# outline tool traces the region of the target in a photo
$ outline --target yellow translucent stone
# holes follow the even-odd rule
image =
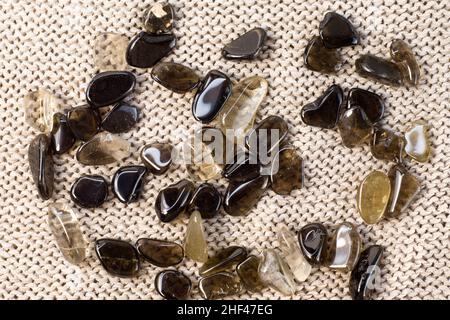
[[[431,153],[431,149],[428,132],[429,128],[428,124],[424,120],[420,120],[413,123],[405,135],[406,143],[405,148],[405,152],[413,159],[418,162],[425,163],[430,159]]]
[[[61,106],[60,102],[54,95],[47,91],[40,88],[39,90],[31,92],[26,95],[23,100],[23,105],[25,113],[25,118],[27,123],[32,127],[44,133],[50,133],[53,128],[53,118],[55,114],[61,111]]]
[[[95,51],[95,65],[97,69],[101,72],[110,71],[121,71],[126,70],[128,65],[126,61],[126,53],[129,41],[127,37],[123,35],[119,34],[111,33],[101,33],[96,37],[94,49]]]
[[[206,263],[208,260],[208,245],[207,245],[203,222],[200,212],[194,211],[191,215],[187,228],[184,246],[185,252],[185,256],[190,259],[202,263]]]
[[[366,223],[370,225],[378,223],[384,216],[386,212],[391,192],[391,185],[389,177],[385,173],[378,171],[374,171],[365,178],[358,191],[357,200],[358,209],[361,216]]]

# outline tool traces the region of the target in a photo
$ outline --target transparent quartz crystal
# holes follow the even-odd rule
[[[119,34],[111,33],[101,33],[96,37],[94,49],[95,53],[95,65],[97,69],[101,72],[110,71],[123,71],[127,69],[126,54],[127,49],[129,41],[127,37],[123,35]]]
[[[32,127],[44,133],[50,133],[53,128],[53,118],[55,114],[61,111],[61,103],[54,95],[47,91],[40,88],[39,90],[31,92],[26,95],[23,100],[23,105],[25,113],[25,119],[28,124]]]

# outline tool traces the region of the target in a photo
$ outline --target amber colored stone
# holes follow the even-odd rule
[[[222,195],[213,184],[204,183],[198,187],[193,196],[189,206],[189,211],[198,211],[201,215],[203,219],[208,219],[213,218],[217,215],[221,208],[222,204]]]
[[[100,239],[95,242],[95,248],[97,256],[105,270],[109,273],[116,276],[127,278],[136,276],[139,271],[140,267],[139,254],[133,245],[121,240],[105,239]]]
[[[184,246],[185,252],[186,257],[194,261],[202,263],[206,263],[208,259],[208,245],[206,241],[206,236],[203,223],[203,220],[200,213],[198,211],[194,211],[191,215],[186,231]]]
[[[347,18],[334,12],[328,12],[325,16],[319,27],[320,31],[320,36],[325,46],[329,48],[339,48],[347,46],[351,46],[359,44],[359,37],[357,32],[354,27]]]
[[[264,45],[267,38],[267,35],[265,30],[261,28],[254,28],[231,42],[224,47],[222,54],[226,59],[254,59],[258,57]]]
[[[263,256],[259,268],[259,275],[261,279],[265,284],[278,291],[284,295],[288,296],[292,296],[295,292],[295,283],[293,275],[285,261],[281,257],[275,250],[271,249],[264,251]]]
[[[391,186],[389,178],[385,173],[378,171],[374,171],[368,175],[360,185],[357,196],[357,207],[362,218],[367,224],[372,225],[378,223],[385,216],[391,192]]]
[[[136,243],[136,247],[138,251],[144,259],[153,265],[164,268],[166,267],[175,266],[179,264],[183,261],[184,257],[184,250],[182,246],[176,243],[167,241],[152,239],[140,238]]]
[[[247,290],[254,292],[261,292],[265,288],[265,284],[262,281],[259,275],[259,267],[261,262],[261,258],[257,256],[251,255],[245,260],[237,266],[236,271],[241,281]]]
[[[134,91],[136,84],[136,77],[132,73],[125,71],[110,71],[108,72],[104,72],[97,75],[92,79],[87,88],[86,93],[87,102],[93,107],[98,108],[115,104],[127,97]]]
[[[70,128],[68,124],[66,115],[59,113],[55,113],[53,123],[54,123],[52,132],[50,136],[51,140],[51,146],[54,154],[58,154],[59,155],[63,154],[67,152],[72,148],[76,141],[76,139]]]
[[[143,181],[147,171],[146,167],[142,166],[127,166],[119,169],[115,174],[112,180],[112,190],[114,194],[119,200],[121,202],[127,204],[137,201],[141,193],[142,189]]]
[[[53,128],[53,120],[55,114],[61,111],[61,107],[60,102],[55,96],[46,90],[41,89],[36,91],[30,92],[23,98],[23,106],[25,114],[25,121],[33,128],[38,130],[43,133],[50,133]]]
[[[309,263],[315,266],[322,266],[325,262],[328,237],[328,233],[326,229],[322,224],[318,223],[315,223],[304,226],[299,232],[298,237],[300,246],[305,257]]]
[[[370,91],[358,88],[354,88],[350,90],[347,99],[347,109],[350,109],[354,107],[360,107],[366,114],[370,121],[374,124],[378,122],[383,118],[385,110],[385,105],[383,99],[378,95]]]
[[[185,93],[194,90],[200,84],[200,79],[196,72],[190,68],[181,64],[170,62],[161,62],[156,65],[152,70],[151,77],[158,83],[164,87],[174,92],[179,93]]]
[[[402,73],[398,65],[392,62],[385,59],[374,56],[374,55],[367,54],[362,56],[356,60],[356,72],[362,76],[371,79],[375,80],[387,85],[396,86],[400,86],[403,82],[402,77],[403,79]]]
[[[370,139],[372,132],[372,124],[369,119],[365,113],[361,108],[357,107],[352,108],[347,110],[342,114],[338,124],[339,131],[344,145],[349,148],[353,148],[359,146],[363,144]]]
[[[391,43],[390,50],[392,59],[395,61],[400,68],[403,75],[404,82],[412,86],[417,86],[419,83],[421,75],[420,67],[413,52],[406,42],[398,39],[399,40],[395,40]]]
[[[424,120],[420,120],[413,123],[409,128],[405,134],[406,143],[405,147],[405,151],[407,155],[416,161],[422,163],[428,162],[431,156],[431,149],[428,130],[429,130],[429,126]]]
[[[293,147],[288,146],[282,148],[278,154],[275,157],[272,163],[270,175],[271,187],[274,192],[280,195],[290,195],[294,190],[303,188],[304,176],[304,167],[302,159]]]
[[[108,198],[108,182],[102,176],[92,175],[80,177],[73,185],[70,194],[73,201],[79,206],[85,208],[96,208],[101,206]]]
[[[195,190],[195,187],[193,183],[187,180],[183,180],[179,182],[168,187],[164,189],[158,194],[155,205],[155,210],[158,216],[161,221],[167,223],[172,221],[176,219],[180,214],[185,213],[189,206],[189,203]]]
[[[304,57],[304,62],[306,67],[310,70],[328,74],[335,74],[341,69],[341,65],[342,61],[339,52],[335,49],[330,49],[325,47],[320,37],[313,37],[309,42],[305,50]]]
[[[100,128],[100,117],[96,110],[89,107],[78,107],[69,111],[67,115],[68,124],[75,137],[83,141],[88,141],[96,135]]]
[[[173,27],[174,16],[174,12],[173,8],[169,3],[165,2],[157,2],[145,10],[143,20],[143,25],[146,31],[151,34],[163,34],[170,33]]]
[[[143,147],[140,154],[141,159],[144,164],[152,174],[157,175],[162,175],[166,173],[170,168],[173,161],[172,156],[173,148],[170,144],[160,143],[155,143]]]
[[[111,71],[122,71],[127,69],[126,52],[129,40],[126,36],[120,34],[110,33],[101,33],[96,37],[95,41],[94,50],[95,55],[94,62],[96,67],[100,72]]]
[[[189,296],[192,288],[192,284],[190,279],[182,273],[178,271],[172,270],[161,271],[156,277],[155,280],[155,287],[158,293],[164,298],[170,300],[186,300]]]
[[[202,278],[199,282],[199,288],[201,296],[205,299],[209,300],[220,299],[239,294],[242,291],[243,287],[239,277],[233,274],[225,272],[221,272],[213,275]]]
[[[223,177],[233,182],[238,182],[236,183],[244,182],[255,179],[261,175],[261,166],[258,162],[256,156],[252,156],[245,152],[239,152],[235,157],[233,161],[225,166],[223,172]]]
[[[327,264],[329,268],[347,271],[353,270],[360,256],[362,248],[362,240],[354,225],[348,223],[344,223],[338,226],[329,244],[327,252]]]
[[[404,150],[405,142],[403,137],[387,129],[375,127],[372,139],[371,146],[371,151],[373,156],[378,159],[388,161],[394,162],[401,161]]]
[[[284,260],[289,267],[295,279],[299,282],[303,282],[310,276],[312,268],[311,266],[305,258],[301,250],[298,242],[294,233],[289,230],[286,226],[282,226],[277,234],[280,245],[280,249]]]
[[[142,32],[132,39],[128,47],[126,57],[128,64],[133,67],[140,68],[150,68],[157,64],[160,60],[166,56],[175,48],[177,41],[176,37],[172,34],[162,35],[152,35],[146,32]]]
[[[388,206],[387,210],[386,215],[390,217],[397,217],[403,212],[404,212],[418,194],[420,190],[420,182],[411,174],[408,171],[403,165],[399,164],[392,167],[388,174],[391,184],[391,192]]]
[[[216,255],[208,259],[208,261],[200,268],[199,272],[200,276],[207,276],[224,271],[234,270],[239,263],[246,259],[247,255],[247,250],[243,247],[234,246],[223,249],[215,254]]]
[[[28,151],[28,157],[30,170],[35,184],[38,190],[40,197],[44,200],[50,199],[53,193],[54,187],[54,164],[52,154],[50,139],[45,134],[40,134],[30,143]]]
[[[121,102],[112,108],[105,116],[103,120],[101,125],[102,129],[111,133],[116,134],[125,133],[131,130],[135,126],[139,119],[139,109],[135,106],[131,105],[127,103]]]

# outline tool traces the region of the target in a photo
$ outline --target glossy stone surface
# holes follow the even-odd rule
[[[265,288],[265,284],[262,281],[259,275],[259,267],[261,262],[261,258],[257,256],[251,255],[245,260],[237,266],[236,271],[241,281],[246,289],[253,292],[261,292]]]
[[[172,157],[172,153],[173,149],[172,145],[163,143],[157,143],[153,144],[147,145],[142,148],[140,155],[142,161],[149,171],[150,172],[155,175],[163,175],[169,170],[173,160]]]
[[[29,146],[28,153],[29,167],[40,197],[44,200],[50,199],[53,193],[54,187],[54,164],[52,156],[51,143],[49,138],[45,134],[41,134],[33,139]]]
[[[201,82],[194,98],[192,110],[195,119],[205,124],[212,122],[217,116],[231,95],[232,91],[232,84],[228,76],[221,72],[216,70],[211,70]]]
[[[404,151],[405,141],[403,137],[387,129],[376,127],[375,126],[374,131],[372,138],[371,147],[372,154],[376,159],[394,162],[401,161],[402,157]]]
[[[344,145],[349,148],[353,148],[362,145],[370,139],[372,132],[372,124],[369,119],[365,113],[361,108],[357,107],[352,108],[347,110],[342,114],[338,124],[339,131]]]
[[[86,91],[86,97],[88,102],[92,107],[99,108],[117,103],[127,97],[134,91],[136,84],[136,77],[132,73],[124,71],[110,71],[101,73],[95,76],[89,84]]]
[[[51,141],[51,145],[53,153],[60,155],[65,153],[69,151],[75,143],[76,139],[70,128],[68,124],[66,115],[60,113],[56,113],[53,120],[54,126],[53,124],[53,129],[50,136]]]
[[[143,182],[147,171],[146,167],[142,166],[127,166],[119,169],[115,174],[112,180],[112,190],[114,194],[119,200],[121,202],[127,204],[137,201],[139,199],[142,189]]]
[[[419,83],[421,75],[420,67],[418,63],[414,54],[409,46],[405,41],[397,39],[392,42],[390,48],[391,55],[392,59],[396,62],[400,69],[403,75],[403,79],[406,84],[413,86],[417,86]]]
[[[191,280],[181,272],[173,270],[166,270],[168,271],[163,271],[158,274],[155,279],[155,287],[158,293],[164,298],[170,300],[186,300],[189,296],[191,291],[192,285]]]
[[[384,216],[386,212],[391,192],[391,186],[389,178],[385,173],[378,171],[374,171],[368,175],[360,185],[357,196],[357,204],[358,210],[362,218],[367,224],[372,225],[378,223]]]
[[[388,85],[394,86],[398,86],[402,85],[403,81],[402,73],[398,65],[388,60],[368,54],[362,56],[356,60],[356,72],[362,76],[382,83]]]
[[[76,180],[71,189],[70,195],[75,204],[81,207],[86,208],[97,208],[101,206],[108,198],[108,183],[104,177],[100,176],[94,176],[83,176]]]
[[[243,288],[242,284],[240,281],[239,277],[231,273],[224,272],[216,274],[200,279],[199,286],[200,293],[203,298],[208,300],[221,299],[239,294]]]
[[[111,71],[122,71],[127,69],[126,56],[126,52],[129,40],[126,36],[120,34],[110,33],[100,33],[96,38],[94,48],[95,57],[94,59],[94,63],[96,67],[100,72]]]
[[[112,108],[109,113],[105,115],[101,125],[102,129],[111,133],[116,134],[125,133],[131,130],[137,123],[139,119],[139,109],[135,106],[131,105],[127,103],[121,102]]]
[[[270,175],[271,187],[274,192],[280,195],[290,195],[294,190],[303,188],[304,176],[304,167],[302,159],[294,148],[290,146],[281,148],[278,154],[275,157],[272,163]]]
[[[319,28],[320,32],[320,36],[325,46],[329,48],[339,48],[347,46],[351,46],[359,44],[359,37],[357,31],[347,18],[340,15],[335,12],[328,12],[321,23]]]
[[[336,127],[339,118],[341,107],[343,103],[344,97],[343,91],[341,87],[337,85],[333,85],[318,99],[314,102],[307,105],[303,107],[301,115],[304,123],[308,125],[328,129],[332,129]]]
[[[189,206],[189,211],[198,211],[201,215],[203,219],[210,219],[215,217],[219,212],[221,208],[222,204],[222,195],[213,184],[204,183],[198,187],[193,196]]]
[[[237,265],[246,259],[247,255],[247,250],[243,247],[233,246],[221,250],[214,255],[213,257],[209,258],[207,262],[200,268],[199,272],[200,276],[207,276],[224,271],[231,271],[235,269]]]
[[[158,83],[164,87],[174,92],[179,93],[185,93],[193,90],[200,84],[200,79],[196,72],[190,68],[181,64],[170,62],[161,62],[156,65],[152,70],[151,77]]]
[[[337,227],[332,239],[329,244],[327,252],[327,264],[329,268],[338,270],[349,271],[353,270],[360,256],[362,249],[362,241],[357,231],[355,226],[349,223],[343,223]]]
[[[261,166],[258,162],[256,156],[252,156],[245,152],[239,152],[235,157],[234,161],[229,161],[233,163],[227,164],[224,168],[223,173],[223,177],[231,181],[236,183],[245,182],[255,179],[261,175]]]
[[[224,208],[227,213],[232,216],[244,216],[248,214],[256,205],[265,192],[268,186],[269,182],[269,178],[265,176],[261,176],[257,178],[243,183],[230,183],[225,196],[224,204]]]
[[[278,116],[269,116],[257,124],[257,125],[246,138],[246,143],[250,151],[258,154],[259,161],[264,165],[271,161],[276,154],[276,148],[278,148],[286,138],[289,131],[289,127],[286,121],[282,118]],[[275,152],[274,155],[270,153]]]
[[[420,190],[420,183],[404,166],[399,164],[394,166],[390,169],[388,174],[391,184],[391,192],[388,206],[386,214],[389,217],[398,217],[401,213],[405,211],[415,198],[418,194]]]
[[[378,95],[370,91],[358,88],[354,88],[350,90],[347,99],[347,109],[350,109],[354,107],[359,107],[365,112],[367,116],[370,120],[374,124],[378,122],[383,118],[385,110],[385,105],[383,99]]]
[[[146,32],[142,32],[132,39],[127,49],[126,60],[130,66],[138,68],[150,68],[157,64],[160,60],[166,56],[175,48],[177,41],[176,37],[172,34],[162,35],[152,35]]]
[[[136,243],[136,248],[143,258],[150,263],[155,266],[164,268],[178,265],[183,261],[184,257],[184,250],[182,246],[176,243],[167,241],[153,239],[149,239],[141,238]]]
[[[311,265],[316,266],[322,266],[325,262],[328,237],[328,233],[326,229],[322,224],[318,223],[313,223],[305,226],[299,231],[298,238],[301,249],[306,259]]]
[[[265,30],[261,28],[255,28],[242,35],[225,46],[221,54],[227,59],[253,59],[257,58],[262,50],[266,40],[267,39],[267,35]]]
[[[369,300],[376,289],[376,286],[380,284],[381,271],[380,266],[384,251],[383,247],[375,245],[366,249],[362,254],[354,270],[352,271],[349,286],[351,296],[355,300]]]
[[[293,275],[285,261],[281,257],[274,249],[270,249],[265,251],[264,251],[261,263],[259,267],[259,275],[262,281],[267,285],[286,296],[292,296],[295,292],[295,283]]]
[[[72,209],[61,203],[56,203],[48,207],[48,222],[50,230],[53,235],[57,245],[64,258],[70,263],[74,265],[79,265],[85,258],[88,244],[85,240],[77,217]]]
[[[327,74],[334,74],[338,72],[341,68],[342,61],[339,52],[335,49],[330,49],[325,47],[320,37],[313,37],[309,42],[305,50],[304,57],[304,62],[306,67],[311,70]]]
[[[76,158],[81,164],[93,166],[102,165],[106,165],[121,161],[131,155],[131,147],[129,142],[121,138],[105,132],[101,132],[80,147],[77,152]]]
[[[46,133],[50,133],[53,128],[53,118],[55,114],[61,111],[60,103],[56,97],[52,94],[45,90],[41,89],[36,91],[30,92],[23,98],[23,108],[25,113],[25,117],[26,123],[35,129],[41,132]]]
[[[68,111],[67,116],[68,124],[71,130],[77,139],[84,141],[88,141],[96,135],[100,128],[100,117],[96,110],[89,107],[78,107]]]
[[[155,204],[155,210],[159,218],[162,222],[167,223],[172,221],[176,219],[180,214],[185,213],[189,206],[190,201],[195,190],[195,187],[193,183],[187,180],[181,180],[181,181],[166,188],[160,191],[157,197]]]
[[[151,6],[146,9],[144,13],[143,24],[144,28],[148,33],[153,34],[163,34],[170,33],[173,27],[174,13],[173,7],[169,3],[165,2],[157,2]]]
[[[96,253],[104,269],[109,273],[116,276],[127,278],[136,276],[139,271],[140,267],[139,255],[134,246],[125,241],[109,239],[100,239],[95,242],[95,247]]]
[[[424,120],[420,120],[413,123],[409,128],[405,134],[406,143],[405,147],[405,151],[407,155],[416,161],[422,163],[428,162],[431,156],[431,148],[428,130],[429,130],[429,126]]]
[[[203,220],[200,213],[198,211],[194,211],[191,215],[186,231],[185,241],[184,244],[185,256],[190,259],[197,262],[204,263],[208,262],[208,245],[206,241],[206,236],[203,223]]]

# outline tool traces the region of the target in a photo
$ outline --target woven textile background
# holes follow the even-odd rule
[[[276,245],[277,226],[286,225],[296,231],[307,223],[322,222],[329,226],[347,221],[357,224],[365,245],[378,244],[386,247],[381,288],[376,297],[382,299],[413,299],[450,298],[449,204],[450,166],[450,107],[449,103],[450,1],[374,0],[348,1],[284,0],[172,0],[177,17],[174,33],[180,38],[176,49],[166,60],[188,64],[202,74],[214,68],[224,71],[235,81],[251,75],[261,75],[269,80],[270,92],[260,111],[259,119],[272,114],[281,115],[290,123],[290,139],[306,161],[306,187],[289,197],[277,196],[270,190],[248,217],[234,218],[221,214],[219,218],[205,222],[211,250],[234,244],[246,246],[253,252]],[[55,245],[46,223],[47,203],[39,199],[28,168],[27,147],[36,132],[26,125],[20,99],[29,91],[43,87],[55,93],[70,107],[84,104],[84,89],[95,73],[93,51],[94,37],[100,32],[118,32],[131,37],[141,29],[142,10],[153,0],[0,0],[0,298],[47,299],[160,299],[153,286],[154,277],[160,270],[145,263],[137,279],[119,279],[106,274],[95,256],[92,243],[98,238],[109,237],[135,241],[141,237],[154,237],[182,243],[188,219],[184,217],[171,224],[160,224],[153,209],[156,196],[160,189],[188,175],[180,166],[163,177],[148,176],[141,201],[125,207],[113,198],[102,209],[78,210],[83,230],[90,242],[89,255],[82,267],[74,267],[65,262]],[[399,219],[384,221],[375,226],[365,226],[356,210],[355,198],[358,184],[372,170],[388,170],[390,165],[373,159],[367,146],[353,149],[343,148],[338,132],[306,127],[299,118],[302,106],[316,98],[332,83],[339,83],[346,91],[355,86],[376,91],[386,99],[387,109],[383,123],[402,133],[410,122],[420,118],[426,119],[432,126],[433,159],[429,163],[408,165],[424,187],[409,211]],[[75,161],[74,154],[56,157],[56,180],[54,201],[70,201],[69,192],[72,183],[82,174],[101,174],[110,179],[119,165],[139,164],[138,149],[146,143],[166,141],[176,144],[181,141],[172,135],[177,130],[189,130],[196,124],[191,114],[192,94],[178,95],[165,90],[150,79],[148,72],[140,71],[138,90],[131,100],[142,109],[142,119],[136,129],[122,136],[132,143],[134,154],[123,163],[105,167],[84,167]],[[344,68],[336,77],[311,72],[304,67],[302,57],[308,39],[317,33],[320,21],[327,10],[334,10],[348,17],[361,33],[361,45],[343,49]],[[364,52],[388,57],[388,44],[397,37],[407,40],[413,48],[423,69],[424,76],[418,89],[390,88],[359,77],[354,70],[354,60]],[[294,299],[349,299],[348,286],[349,274],[321,268],[315,270],[306,282],[299,285]],[[253,27],[266,27],[269,36],[268,47],[260,60],[252,62],[230,62],[220,57],[223,45]],[[284,298],[272,289],[259,294],[243,294],[238,298],[279,299]],[[186,260],[180,267],[197,284],[197,265]],[[193,298],[199,298],[196,285]]]

